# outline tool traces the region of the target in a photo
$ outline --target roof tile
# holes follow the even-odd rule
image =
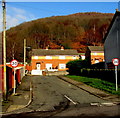
[[[43,49],[33,49],[32,52],[32,56],[40,56],[53,55],[78,55],[78,54],[77,50],[69,49],[62,50],[60,49],[47,49],[49,50]]]

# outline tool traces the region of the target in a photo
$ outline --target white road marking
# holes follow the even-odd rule
[[[101,105],[108,106],[112,106],[117,104],[110,102],[108,103],[101,103]]]
[[[100,103],[90,103],[91,106],[100,106]]]
[[[90,103],[91,106],[112,106],[117,104],[110,102],[106,103],[108,102],[104,103]]]
[[[76,105],[78,103],[75,102],[70,98],[66,95],[63,96],[66,98],[74,104]]]

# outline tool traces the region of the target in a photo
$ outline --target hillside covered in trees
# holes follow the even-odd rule
[[[65,16],[55,16],[39,19],[33,21],[27,22],[25,22],[15,27],[11,28],[7,31],[7,61],[11,60],[13,56],[20,61],[23,61],[23,40],[26,39],[27,41],[27,46],[31,46],[34,50],[34,48],[39,48],[43,49],[47,46],[52,49],[59,48],[60,48],[62,44],[66,49],[74,48],[72,49],[77,49],[81,52],[85,52],[85,47],[89,45],[103,45],[104,42],[103,39],[106,33],[110,23],[114,14],[106,13],[87,12],[85,13],[78,13]]]

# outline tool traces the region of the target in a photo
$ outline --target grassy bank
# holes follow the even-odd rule
[[[95,88],[97,88],[101,90],[105,91],[112,94],[119,95],[120,95],[120,85],[118,85],[118,91],[116,91],[116,85],[113,83],[101,80],[101,79],[94,78],[90,78],[81,76],[67,75],[65,76],[67,77],[74,80],[82,82]]]

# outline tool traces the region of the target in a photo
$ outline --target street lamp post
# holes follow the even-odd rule
[[[26,51],[28,48],[29,52],[31,50],[31,46],[28,46],[27,48],[26,43],[26,39],[24,39],[24,77],[25,75],[26,62]]]

